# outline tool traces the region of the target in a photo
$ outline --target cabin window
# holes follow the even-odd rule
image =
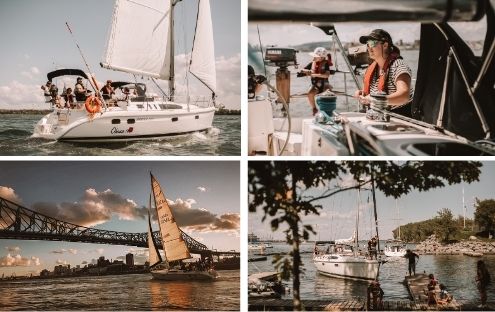
[[[121,123],[120,119],[112,119],[111,123],[112,121],[112,124],[120,124]]]
[[[175,104],[159,104],[160,108],[163,109],[181,109],[182,107],[182,106]]]
[[[145,107],[141,104],[137,104],[137,108],[142,109]]]
[[[196,114],[195,119],[199,119],[199,115],[197,115]]]
[[[178,121],[178,117],[173,117],[172,120],[172,122],[174,122]]]
[[[135,119],[128,119],[127,122],[129,124],[134,124],[135,123]]]

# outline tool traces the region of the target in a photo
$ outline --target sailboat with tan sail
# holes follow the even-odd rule
[[[217,272],[212,268],[199,269],[197,265],[195,269],[188,269],[182,265],[181,261],[192,257],[178,227],[169,205],[160,185],[154,176],[151,174],[151,181],[152,195],[150,195],[150,199],[148,215],[148,240],[150,268],[153,278],[161,280],[215,280],[218,276]],[[150,212],[152,204],[151,196],[153,197],[158,219],[158,223],[165,257],[162,259],[152,233],[151,216]]]

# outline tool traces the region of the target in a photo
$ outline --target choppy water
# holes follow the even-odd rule
[[[152,280],[150,274],[117,275],[111,276],[66,278],[4,282],[0,282],[0,310],[179,310],[240,310],[240,276],[238,271],[219,271],[220,278],[215,281],[192,282],[188,281],[160,281]]]
[[[144,155],[163,156],[174,155],[178,156],[193,155],[211,155],[234,156],[240,155],[241,145],[241,129],[240,116],[215,116],[213,122],[213,128],[208,134],[202,133],[195,133],[182,136],[166,138],[160,140],[142,141],[123,143],[105,143],[91,144],[56,142],[30,138],[35,125],[42,115],[1,114],[0,119],[0,155],[6,156],[10,155],[51,156],[121,156]]]
[[[479,304],[479,294],[475,284],[476,272],[476,263],[479,258],[453,255],[421,255],[417,265],[417,273],[433,273],[440,282],[446,285],[448,291],[457,299]],[[347,280],[324,276],[317,273],[312,261],[313,244],[303,244],[301,250],[306,253],[301,255],[305,271],[301,278],[301,299],[349,299],[353,297],[366,297],[367,282]],[[379,281],[385,294],[385,299],[391,300],[398,299],[408,299],[408,292],[402,282],[407,274],[407,259],[403,258],[390,260],[380,267]],[[273,257],[269,256],[267,261],[249,262],[249,274],[261,271],[275,271],[271,261]],[[483,257],[493,279],[495,275],[495,255]],[[291,247],[284,244],[274,244],[274,249],[267,249],[268,253],[288,252]],[[495,301],[495,283],[491,283],[488,290],[488,301]],[[288,286],[292,289],[292,284],[288,281]],[[291,298],[292,294],[288,294],[285,298]]]

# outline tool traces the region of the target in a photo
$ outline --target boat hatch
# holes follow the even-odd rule
[[[419,151],[428,155],[443,156],[454,156],[458,155],[473,156],[485,156],[490,155],[483,151],[474,147],[470,145],[453,142],[442,143],[436,142],[429,143],[422,143],[412,144],[407,147],[407,150],[413,152],[415,155],[414,150]]]
[[[389,124],[380,124],[372,125],[370,131],[371,132],[376,135],[383,134],[390,134],[391,132],[402,133],[414,133],[418,134],[424,132],[414,127],[402,124],[396,123],[391,123]],[[374,131],[375,129],[379,131]]]

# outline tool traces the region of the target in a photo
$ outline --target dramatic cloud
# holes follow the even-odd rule
[[[207,190],[207,188],[202,186],[198,186],[197,189],[201,192],[206,192]]]
[[[4,248],[10,253],[14,253],[18,254],[20,252],[21,248],[17,246],[8,246]]]
[[[195,231],[209,232],[214,231],[238,231],[240,226],[240,216],[236,213],[229,213],[218,216],[203,208],[193,209],[192,205],[197,203],[194,199],[189,199],[185,200],[177,199],[175,201],[167,200],[172,210],[176,220],[179,226]]]
[[[54,250],[49,253],[60,254],[68,253],[73,254],[77,254],[78,251],[75,249],[61,249],[57,250]]]
[[[99,192],[93,189],[87,189],[79,201],[68,203],[70,202],[56,203],[40,202],[33,204],[32,209],[43,214],[68,222],[89,227],[104,223],[110,220],[114,215],[123,220],[133,220],[137,218],[143,218],[146,214],[146,210],[138,207],[133,200],[124,198],[122,195],[114,193],[110,190]]]
[[[0,267],[5,267],[22,266],[26,267],[31,266],[39,266],[40,264],[40,259],[36,257],[25,258],[18,254],[18,255],[13,256],[12,257],[10,253],[4,257],[0,257]]]
[[[4,186],[0,186],[0,197],[4,198],[18,204],[23,202],[22,201],[21,198],[15,193],[14,189]]]

